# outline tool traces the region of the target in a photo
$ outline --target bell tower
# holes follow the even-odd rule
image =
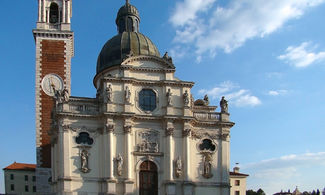
[[[36,83],[35,87],[36,113],[36,150],[37,155],[36,182],[36,186],[38,194],[48,194],[52,191],[50,186],[51,178],[51,141],[48,132],[50,131],[52,122],[51,113],[55,103],[53,99],[55,89],[56,90],[62,90],[66,88],[70,95],[71,85],[71,59],[74,54],[73,32],[71,30],[72,4],[72,0],[38,0],[38,16],[36,28],[33,32],[36,45]]]

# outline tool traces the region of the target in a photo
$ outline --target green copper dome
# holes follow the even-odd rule
[[[160,54],[157,48],[151,40],[143,34],[135,32],[124,32],[115,36],[106,43],[102,49],[99,55],[97,63],[97,74],[105,69],[116,65],[120,65],[124,58],[125,60],[129,54],[134,56],[141,55],[146,55],[160,57]]]
[[[139,32],[139,27],[140,19],[138,10],[127,1],[126,4],[119,9],[116,20],[116,23],[118,27],[118,34],[105,43],[98,57],[97,66],[97,74],[106,69],[113,66],[120,65],[124,59],[130,56],[146,55],[160,57],[160,53],[154,43],[147,37]]]

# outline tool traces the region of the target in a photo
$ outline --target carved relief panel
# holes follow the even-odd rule
[[[159,132],[152,130],[145,130],[143,131],[139,131],[137,132],[136,143],[137,143],[136,147],[136,151],[139,152],[151,152],[155,153],[159,152]]]

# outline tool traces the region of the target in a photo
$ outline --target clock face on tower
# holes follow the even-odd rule
[[[46,94],[50,96],[54,96],[55,95],[55,91],[62,91],[64,86],[63,85],[63,81],[61,77],[56,74],[47,74],[42,80],[42,81],[41,85],[43,90]]]

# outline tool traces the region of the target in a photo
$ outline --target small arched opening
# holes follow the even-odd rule
[[[54,3],[51,3],[50,8],[50,14],[49,14],[50,16],[49,21],[51,24],[55,24],[59,22],[59,8],[58,4]]]
[[[139,179],[139,195],[158,195],[158,173],[156,164],[151,161],[147,161],[149,160],[142,162],[140,166]]]

